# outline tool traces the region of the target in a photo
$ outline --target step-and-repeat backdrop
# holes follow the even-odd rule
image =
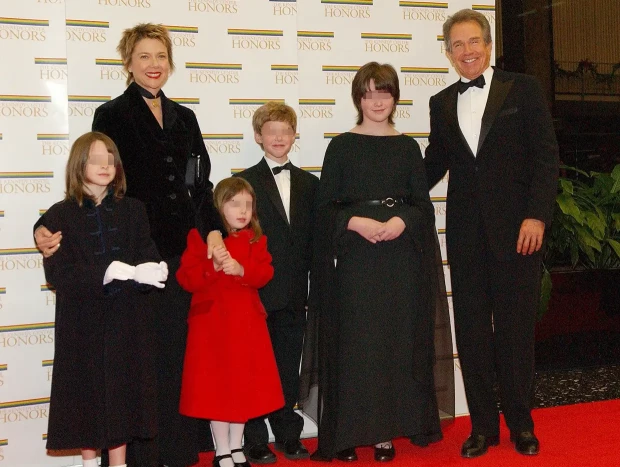
[[[165,87],[166,95],[196,112],[213,167],[210,179],[215,182],[257,162],[262,155],[252,136],[251,119],[254,111],[267,100],[282,100],[296,109],[299,119],[298,137],[290,156],[294,163],[319,176],[325,149],[331,138],[354,127],[356,113],[350,97],[351,82],[358,67],[369,61],[389,62],[399,71],[401,96],[396,115],[396,128],[416,139],[423,149],[428,145],[428,98],[458,79],[444,53],[442,26],[448,15],[464,7],[481,11],[495,26],[494,0],[474,5],[470,1],[426,2],[389,0],[0,0],[0,46],[2,53],[0,87],[0,466],[64,466],[81,464],[79,456],[45,452],[50,385],[53,370],[55,294],[46,286],[41,258],[32,241],[32,225],[49,206],[63,197],[65,166],[71,143],[90,128],[96,106],[124,92],[126,75],[115,49],[123,29],[141,22],[163,23],[171,32],[177,69]],[[446,178],[431,191],[443,249]],[[455,348],[455,368],[457,384],[457,414],[467,412]],[[308,421],[304,434],[316,433],[316,428]],[[449,291],[449,265],[445,262],[446,281]]]

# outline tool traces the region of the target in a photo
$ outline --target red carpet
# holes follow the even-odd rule
[[[395,444],[397,454],[395,460],[381,465],[393,467],[442,467],[446,466],[489,467],[611,467],[620,466],[620,400],[589,403],[534,410],[533,415],[536,426],[536,433],[541,443],[541,453],[536,456],[523,456],[515,452],[509,440],[509,434],[506,426],[502,425],[500,446],[489,448],[488,454],[476,459],[462,459],[459,454],[461,444],[469,434],[470,424],[468,417],[460,417],[444,430],[444,440],[424,448],[415,447],[405,439],[396,439]],[[279,452],[276,467],[318,467],[332,465],[336,467],[377,467],[381,464],[374,461],[372,448],[358,448],[359,462],[350,463],[335,461],[328,463],[306,461],[288,461]],[[213,453],[201,455],[201,461],[194,467],[212,467]],[[306,447],[312,452],[316,446],[316,438],[303,440]]]

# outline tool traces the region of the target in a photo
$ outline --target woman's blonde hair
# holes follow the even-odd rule
[[[124,69],[128,74],[126,82],[127,85],[134,81],[133,74],[128,70],[131,63],[131,58],[134,50],[137,43],[146,38],[159,40],[167,49],[168,58],[171,74],[175,69],[175,65],[173,59],[172,46],[172,42],[167,28],[160,24],[146,23],[142,23],[124,30],[120,41],[116,49],[122,60]]]
[[[230,200],[236,195],[244,191],[248,193],[252,198],[252,214],[249,227],[254,233],[251,243],[256,242],[262,234],[262,230],[257,216],[256,203],[256,196],[253,187],[244,179],[240,177],[230,177],[220,181],[215,188],[214,193],[214,205],[220,214],[223,223],[228,233],[232,233],[233,229],[228,223],[223,213],[223,205]]]
[[[89,132],[79,137],[72,146],[66,168],[65,181],[65,199],[75,199],[81,207],[85,199],[96,201],[93,196],[85,189],[86,177],[86,168],[89,160],[89,156],[92,145],[98,141],[103,142],[107,149],[109,155],[113,155],[116,173],[114,178],[108,187],[113,189],[114,198],[118,200],[122,198],[126,191],[126,181],[124,172],[118,149],[115,144],[109,137],[102,133],[98,132]]]

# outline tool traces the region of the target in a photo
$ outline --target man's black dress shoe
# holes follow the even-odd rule
[[[267,444],[256,444],[248,446],[244,446],[244,452],[246,457],[251,463],[258,464],[270,464],[276,462],[276,457]]]
[[[339,460],[347,462],[357,461],[358,457],[355,448],[348,448],[343,450],[336,453],[336,458]]]
[[[381,462],[385,462],[392,461],[395,456],[395,450],[393,444],[390,448],[378,447],[375,446],[374,451],[374,457],[375,461]]]
[[[309,453],[307,450],[299,440],[288,440],[283,443],[274,443],[275,449],[283,453],[286,458],[290,460],[295,460],[306,459],[310,457]]]
[[[499,443],[499,435],[492,436],[476,435],[472,435],[463,443],[461,451],[461,456],[465,458],[474,458],[482,455],[486,453],[489,446],[497,446]]]
[[[318,448],[314,453],[311,454],[310,459],[311,461],[320,462],[330,462],[332,461],[332,457],[325,456]]]
[[[515,445],[515,450],[519,453],[523,455],[538,455],[540,447],[539,441],[533,433],[529,431],[523,431],[525,432],[520,432],[515,435],[511,434],[510,439]]]

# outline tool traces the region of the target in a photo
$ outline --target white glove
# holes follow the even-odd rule
[[[119,261],[113,261],[108,267],[105,273],[103,281],[103,286],[115,280],[126,280],[134,278],[135,271],[135,267]]]
[[[168,274],[168,268],[166,263],[162,261],[159,263],[149,262],[140,264],[135,267],[135,276],[132,278],[137,282],[152,285],[159,288],[164,288],[165,286],[164,282],[167,280]]]

